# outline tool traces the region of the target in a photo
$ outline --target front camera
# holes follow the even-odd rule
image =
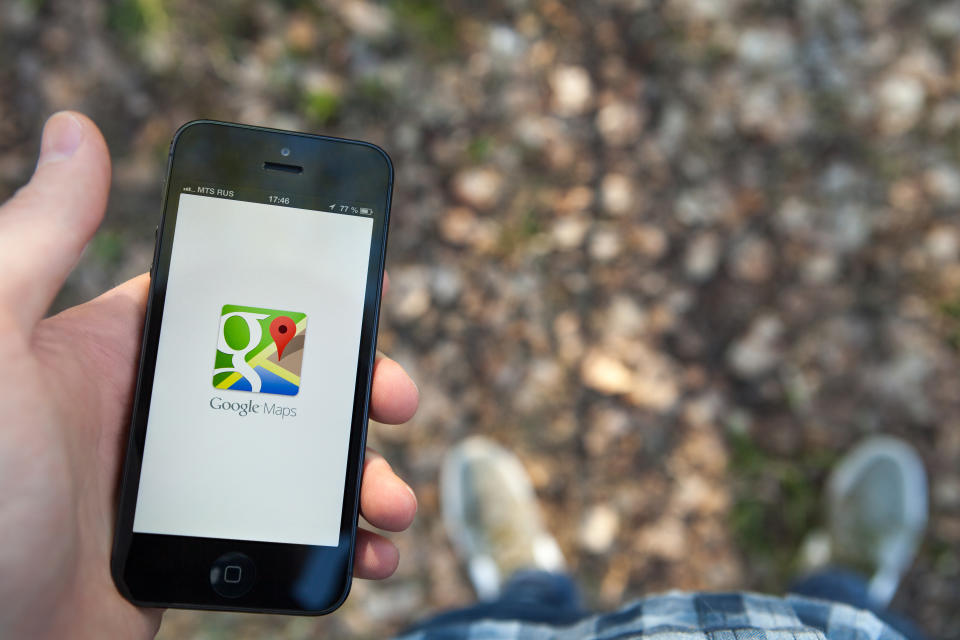
[[[286,157],[290,155],[291,152],[289,148],[283,147],[280,152],[282,156]]]

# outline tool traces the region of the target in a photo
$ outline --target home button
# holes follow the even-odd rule
[[[237,552],[231,552],[221,556],[211,565],[209,577],[211,585],[215,592],[224,597],[231,598],[239,597],[250,591],[256,579],[256,569],[254,564],[247,555]]]

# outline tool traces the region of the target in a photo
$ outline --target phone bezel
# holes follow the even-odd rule
[[[127,599],[140,606],[312,615],[326,614],[340,606],[349,593],[359,506],[359,495],[387,240],[394,171],[390,157],[379,147],[367,142],[200,119],[183,125],[176,133],[171,144],[163,196],[163,211],[157,234],[129,438],[123,472],[110,571],[118,588]],[[333,202],[365,202],[373,205],[374,213],[344,492],[339,545],[332,547],[136,533],[132,531],[156,361],[180,192],[185,183],[241,187],[328,197]],[[224,598],[213,591],[209,579],[210,565],[224,553],[243,552],[257,563],[257,580],[250,592],[238,598]],[[266,172],[264,161],[303,165],[303,174]],[[280,155],[283,148],[291,149],[290,155]]]

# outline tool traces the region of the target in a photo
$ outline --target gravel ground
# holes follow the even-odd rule
[[[644,593],[672,588],[783,590],[797,567],[797,550],[807,534],[823,524],[819,498],[830,464],[868,434],[893,433],[916,445],[931,478],[931,523],[922,551],[895,601],[937,638],[960,638],[960,231],[960,4],[928,1],[626,0],[568,3],[551,0],[474,3],[313,1],[9,0],[0,7],[0,197],[12,192],[32,170],[43,117],[58,108],[81,108],[101,125],[114,153],[115,185],[106,222],[58,298],[58,308],[82,300],[147,267],[167,144],[181,122],[206,117],[364,138],[386,147],[398,167],[388,266],[394,286],[386,303],[379,344],[407,367],[421,386],[422,409],[408,428],[372,427],[371,438],[418,491],[422,508],[412,531],[395,537],[404,554],[397,577],[381,584],[358,582],[341,613],[320,619],[172,612],[164,622],[161,638],[383,637],[430,611],[471,601],[472,595],[437,518],[436,470],[447,446],[471,433],[483,433],[519,452],[532,476],[547,517],[590,603],[605,608]]]

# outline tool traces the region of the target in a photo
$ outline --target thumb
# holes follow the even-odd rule
[[[105,141],[93,121],[76,112],[61,112],[51,116],[44,127],[39,160],[32,179],[0,208],[0,318],[12,320],[29,332],[46,310],[102,219],[105,209],[110,178],[110,160]]]

